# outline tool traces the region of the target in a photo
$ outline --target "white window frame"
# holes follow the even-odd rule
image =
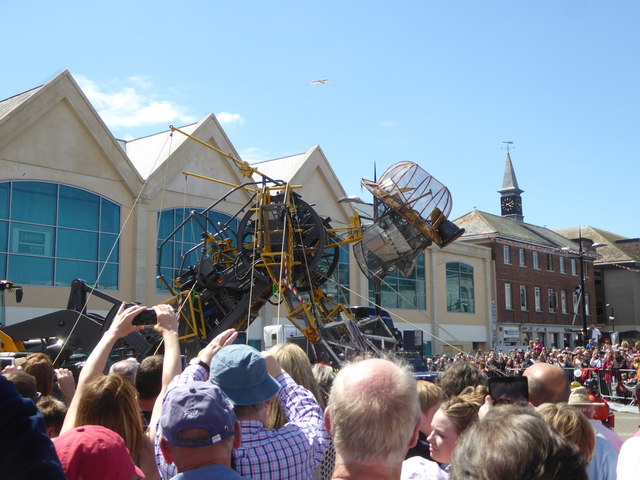
[[[553,259],[554,257],[551,253],[547,254],[547,271],[554,271],[554,265]]]
[[[555,313],[557,309],[557,298],[556,293],[554,289],[548,289],[548,298],[549,312],[551,313]]]
[[[589,294],[587,293],[585,293],[585,313],[588,317],[590,314],[590,309],[589,298]]]
[[[519,250],[519,264],[521,267],[525,267],[526,265],[526,254],[525,249],[521,248]]]
[[[541,312],[542,310],[541,297],[541,291],[540,287],[534,287],[534,298],[535,308],[536,312]]]
[[[504,245],[503,248],[503,256],[504,264],[506,264],[510,265],[511,263],[511,255],[510,248],[508,245]]]
[[[567,314],[567,301],[566,292],[565,290],[561,290],[561,311],[563,314]]]
[[[540,265],[539,252],[535,251],[533,253],[533,265],[534,269],[539,270],[540,270]]]
[[[566,274],[565,265],[564,257],[559,257],[559,270],[561,274]]]
[[[577,262],[575,258],[571,258],[570,260],[571,264],[571,273],[573,276],[577,276],[578,275],[577,270]]]
[[[519,291],[520,289],[520,305],[521,311],[527,311],[527,297],[526,286],[522,285],[521,285]]]
[[[505,288],[505,307],[508,311],[513,309],[512,304],[512,288],[511,284],[507,283],[506,282],[504,286]]]

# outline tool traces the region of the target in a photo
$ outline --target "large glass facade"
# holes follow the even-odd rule
[[[473,267],[464,263],[454,262],[446,263],[446,280],[447,302],[447,311],[452,312],[475,313]]]
[[[424,255],[419,255],[417,264],[409,277],[404,277],[396,268],[382,279],[380,288],[381,296],[381,308],[396,308],[426,310],[425,276]],[[371,302],[375,302],[375,281],[369,280],[369,298]]]
[[[333,273],[332,278],[323,285],[323,289],[326,294],[342,304],[348,305],[350,304],[349,279],[349,246],[347,245],[340,246],[339,261],[337,267]]]
[[[195,246],[202,242],[202,234],[205,230],[212,234],[224,229],[227,224],[231,227],[227,235],[234,239],[239,222],[226,214],[214,211],[209,211],[206,216],[210,223],[200,217],[194,216],[162,246],[162,252],[157,252],[157,258],[161,254],[160,263],[162,275],[168,282],[178,276],[181,265],[185,268],[195,265],[199,262],[202,253],[200,249],[194,249]],[[163,210],[157,214],[158,230],[157,243],[158,247],[188,218],[192,211],[201,211],[202,208],[183,207]],[[157,280],[155,289],[159,292],[164,293],[168,291],[164,284]]]
[[[54,183],[31,181],[0,182],[0,276],[19,284],[68,287],[74,279],[79,278],[102,289],[118,289],[119,254],[118,235],[120,228],[120,206],[106,198],[78,188]]]

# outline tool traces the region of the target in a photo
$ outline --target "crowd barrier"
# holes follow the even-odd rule
[[[588,367],[590,368],[572,369],[565,369],[565,372],[572,377],[572,381],[576,380],[582,383],[590,378],[596,379],[600,395],[610,400],[626,403],[637,404],[636,388],[640,387],[640,382],[637,382],[637,372],[633,369],[601,369]]]
[[[637,404],[637,400],[636,389],[640,389],[640,382],[632,380],[637,378],[637,372],[633,369],[604,369],[590,368],[563,368],[565,374],[570,382],[578,381],[583,384],[588,379],[592,378],[596,380],[598,386],[599,394],[606,399],[624,403]],[[520,369],[506,368],[505,373],[510,376],[521,376],[525,369]]]

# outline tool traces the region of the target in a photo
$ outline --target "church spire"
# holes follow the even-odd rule
[[[522,222],[524,218],[522,211],[522,203],[521,194],[524,191],[519,188],[509,152],[508,150],[507,155],[502,188],[497,191],[501,194],[501,215],[516,221]]]

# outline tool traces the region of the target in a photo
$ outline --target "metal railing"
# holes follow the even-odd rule
[[[565,373],[571,382],[576,381],[583,383],[588,379],[592,378],[597,381],[598,393],[603,397],[609,400],[636,403],[636,388],[640,387],[636,370],[632,369],[599,369],[590,367],[588,368],[564,368]]]

